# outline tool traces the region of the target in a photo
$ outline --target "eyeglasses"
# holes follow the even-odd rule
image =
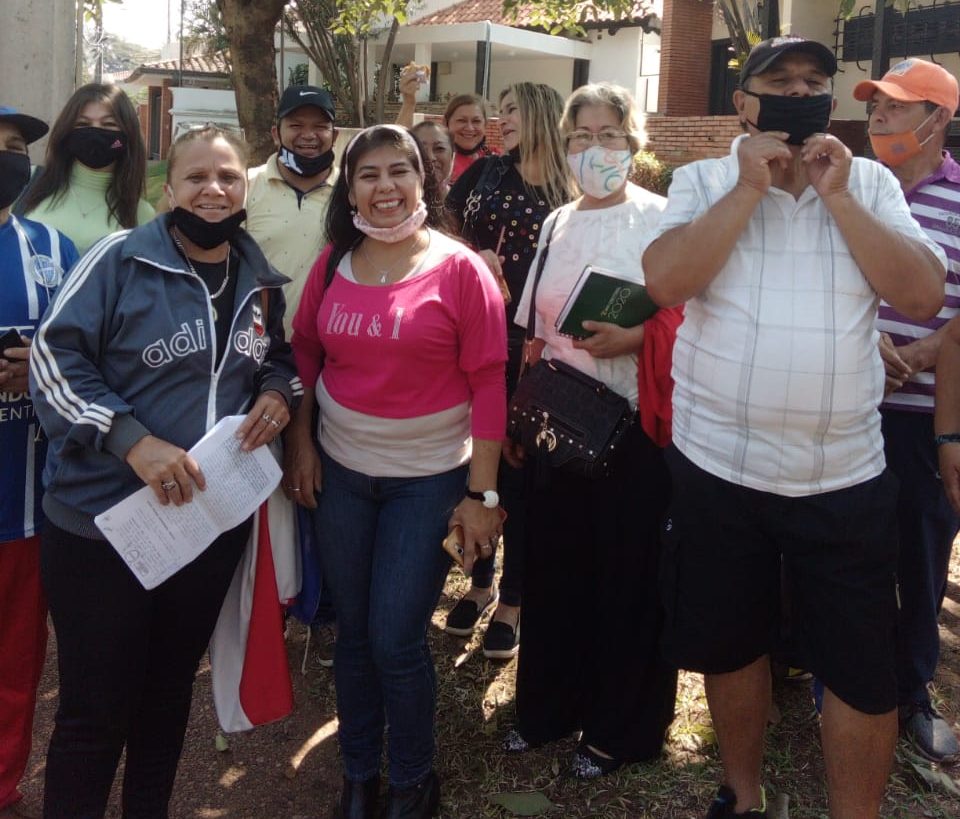
[[[627,148],[627,136],[626,132],[610,129],[604,129],[597,133],[586,130],[580,130],[574,131],[567,135],[567,143],[570,148],[580,151],[585,150],[591,146],[595,140],[602,148],[617,149]]]

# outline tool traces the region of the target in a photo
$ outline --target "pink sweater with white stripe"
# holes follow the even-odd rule
[[[355,411],[383,419],[408,419],[439,412],[467,402],[471,404],[471,434],[477,438],[500,440],[504,437],[506,418],[505,375],[506,346],[505,313],[501,294],[491,273],[477,255],[457,243],[447,258],[411,277],[387,286],[366,286],[337,274],[324,294],[324,277],[331,246],[326,247],[312,269],[293,323],[293,346],[299,373],[306,389],[314,389],[322,367],[324,388],[338,404]],[[451,240],[434,233],[434,244]]]

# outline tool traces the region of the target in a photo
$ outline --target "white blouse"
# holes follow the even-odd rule
[[[589,264],[617,272],[627,279],[642,282],[641,255],[646,246],[653,237],[666,202],[665,198],[634,185],[629,185],[629,201],[603,209],[577,210],[573,202],[556,210],[545,220],[541,233],[541,243],[530,269],[516,313],[516,324],[526,327],[529,311],[529,301],[543,244],[554,222],[556,223],[536,298],[536,336],[545,342],[544,357],[557,359],[600,381],[625,398],[636,408],[638,398],[637,352],[608,359],[595,358],[586,351],[573,348],[573,339],[557,333],[555,322],[585,267]]]

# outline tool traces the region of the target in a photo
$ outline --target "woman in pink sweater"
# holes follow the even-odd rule
[[[340,743],[345,771],[340,817],[377,817],[384,726],[389,723],[389,793],[384,815],[390,819],[437,815],[440,783],[433,769],[435,679],[425,635],[450,563],[440,544],[453,523],[463,525],[466,571],[478,554],[489,555],[500,529],[496,492],[497,465],[505,427],[505,322],[502,299],[494,277],[476,254],[427,224],[423,184],[432,184],[414,139],[402,128],[382,124],[362,131],[345,150],[326,221],[331,242],[313,267],[294,321],[293,345],[306,396],[286,438],[285,485],[290,496],[313,509],[323,571],[330,584],[338,625],[335,664]]]

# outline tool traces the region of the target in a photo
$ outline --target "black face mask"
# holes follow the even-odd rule
[[[246,220],[246,211],[242,209],[236,213],[218,222],[209,222],[178,205],[171,213],[171,223],[185,236],[193,243],[203,249],[209,250],[233,239],[237,235],[241,224]]]
[[[278,155],[278,159],[281,164],[295,174],[302,177],[309,178],[317,175],[328,169],[332,165],[334,158],[333,148],[315,157],[308,157],[293,151],[281,145]]]
[[[31,171],[30,161],[28,155],[9,151],[0,151],[0,210],[7,208],[14,202],[29,182]]]
[[[125,136],[119,131],[94,127],[80,127],[72,130],[67,136],[63,143],[65,150],[86,166],[95,169],[103,169],[118,159],[126,150]]]
[[[743,93],[757,98],[761,102],[757,123],[746,121],[762,132],[773,131],[781,131],[789,133],[787,143],[793,145],[802,145],[805,139],[814,134],[826,132],[832,111],[833,97],[829,93],[811,96],[786,96],[767,94],[758,94],[744,89]]]

